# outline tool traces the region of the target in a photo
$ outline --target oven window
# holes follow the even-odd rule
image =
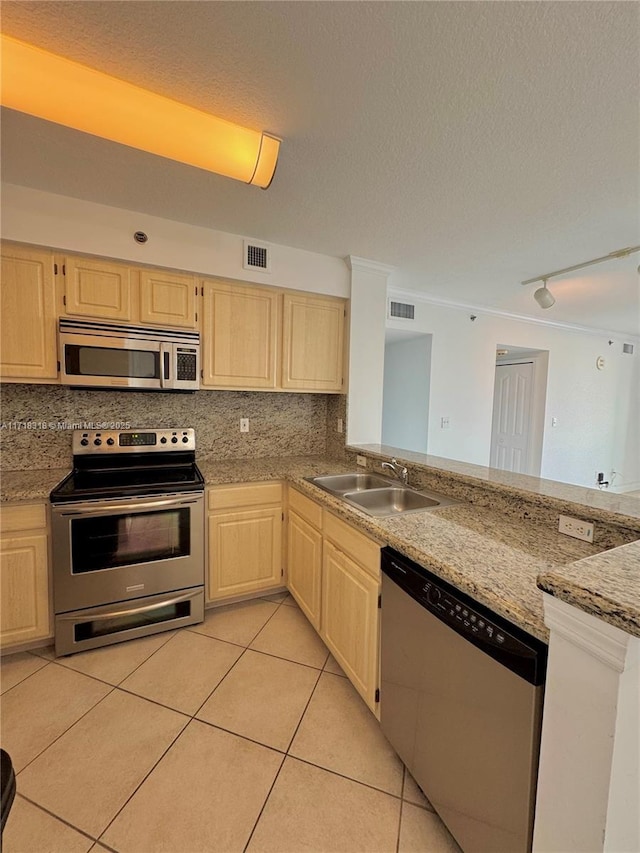
[[[158,352],[143,350],[111,348],[65,344],[65,367],[67,375],[82,376],[96,376],[153,379],[160,377],[160,356]]]
[[[124,631],[191,616],[191,601],[186,601],[159,607],[154,607],[145,612],[118,616],[100,620],[92,620],[74,625],[74,641],[79,642]]]
[[[186,556],[190,555],[190,507],[184,507],[143,513],[124,513],[101,517],[72,519],[71,526],[72,560],[72,574],[79,574],[128,565]]]

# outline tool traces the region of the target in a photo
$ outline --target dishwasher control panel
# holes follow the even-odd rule
[[[389,548],[383,548],[382,553],[382,571],[417,602],[460,635],[511,669],[536,683],[543,683],[546,667],[547,648],[546,644],[504,619],[447,582],[437,577],[427,569]],[[384,610],[384,596],[381,604]]]

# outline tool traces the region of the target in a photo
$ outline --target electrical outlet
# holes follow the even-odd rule
[[[249,419],[247,418],[241,418],[240,421],[240,432],[243,433],[248,433],[249,431]]]
[[[441,420],[441,429],[449,429],[450,427],[450,421],[449,417],[442,417]]]
[[[357,465],[367,468],[367,458],[363,456],[359,455],[357,455],[356,460]]]
[[[339,433],[343,433],[343,419],[338,417],[337,422],[337,432]]]
[[[592,543],[594,536],[594,524],[567,516],[559,515],[559,532],[577,539]]]

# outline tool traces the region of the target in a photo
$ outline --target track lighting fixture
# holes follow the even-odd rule
[[[547,282],[549,278],[566,274],[602,262],[625,257],[640,251],[640,245],[625,248],[612,252],[604,256],[539,276],[521,282],[522,286],[538,282],[542,282],[543,286],[537,289],[534,294],[534,298],[539,305],[544,309],[550,308],[554,305],[556,300],[547,287]],[[638,270],[640,273],[640,266]]]
[[[544,309],[550,308],[554,305],[556,300],[552,294],[547,288],[547,282],[545,278],[543,287],[536,290],[534,294],[534,298],[539,305]]]

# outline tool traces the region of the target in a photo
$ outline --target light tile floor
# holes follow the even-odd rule
[[[182,853],[250,851],[337,853],[458,853],[457,845],[389,745],[375,720],[290,596],[283,594],[209,611],[203,624],[56,660],[51,649],[5,657],[1,664],[2,745],[11,755],[17,771],[17,795],[3,835],[3,853]]]

